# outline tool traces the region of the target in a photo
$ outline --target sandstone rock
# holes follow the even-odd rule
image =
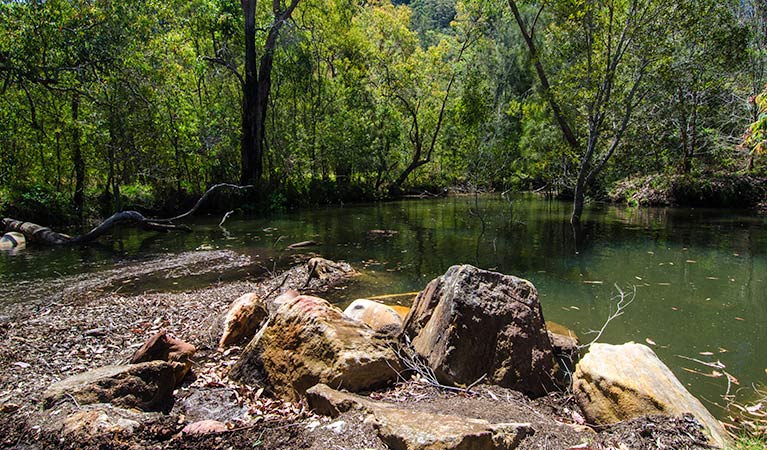
[[[22,247],[26,245],[26,240],[25,236],[21,233],[15,232],[6,233],[0,237],[0,249],[10,249],[18,247]]]
[[[320,384],[306,391],[310,407],[317,413],[334,417],[353,408],[363,410],[371,414],[366,420],[375,427],[379,436],[389,448],[397,450],[486,450],[507,450],[517,448],[525,437],[532,435],[534,431],[529,424],[512,423],[492,424],[485,420],[442,414],[437,414],[401,409],[391,404],[373,401],[363,397],[334,390],[325,385]]]
[[[192,363],[191,358],[196,351],[195,346],[174,338],[168,336],[166,330],[162,330],[153,336],[140,348],[134,353],[130,360],[130,364],[134,364],[156,360],[177,363],[176,368],[176,382],[179,383],[183,380],[191,367]]]
[[[146,411],[158,410],[165,406],[172,395],[176,383],[175,374],[179,364],[160,361],[153,361],[137,364],[102,367],[70,377],[49,387],[43,394],[43,406],[46,410],[59,402],[75,400],[79,405],[102,403],[111,403],[122,408],[136,408]]]
[[[61,435],[66,438],[89,437],[105,434],[109,435],[120,434],[130,434],[151,416],[144,413],[114,407],[110,405],[97,404],[86,406],[81,410],[75,412],[64,419]]]
[[[402,320],[397,312],[392,308],[381,303],[366,299],[356,299],[344,311],[344,315],[360,321],[366,324],[376,331],[381,333],[394,335],[399,333],[402,328]]]
[[[261,299],[254,293],[247,293],[238,298],[232,305],[226,315],[224,320],[223,333],[219,343],[219,348],[223,349],[229,346],[237,344],[253,337],[261,324],[267,315],[267,311]]]
[[[265,325],[243,351],[242,355],[229,374],[231,378],[250,383],[269,382],[277,394],[284,398],[295,400],[301,397],[307,389],[318,383],[326,383],[353,391],[365,390],[385,384],[397,377],[399,361],[388,340],[375,333],[372,329],[360,322],[347,317],[337,308],[320,298],[302,295],[289,298],[276,311]]]
[[[408,337],[417,353],[425,359],[440,381],[446,384],[471,384],[486,374],[487,382],[514,389],[533,396],[543,395],[553,387],[552,374],[554,365],[551,346],[544,324],[543,316],[535,287],[529,281],[464,265],[451,267],[443,276],[434,280],[418,295],[410,312],[405,320],[403,334]]]
[[[701,403],[689,393],[668,368],[648,346],[634,343],[620,345],[596,344],[591,345],[589,351],[578,364],[574,377],[573,390],[576,400],[590,422],[600,425],[610,424],[646,415],[659,414],[670,416],[681,416],[685,413],[690,413],[703,424],[713,443],[724,448],[729,441],[726,433],[720,423],[711,415]]]
[[[203,420],[186,425],[182,430],[182,434],[191,435],[196,435],[213,434],[228,431],[227,427],[224,423],[214,420]]]

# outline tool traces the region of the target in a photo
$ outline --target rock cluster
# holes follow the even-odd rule
[[[301,399],[306,390],[318,383],[325,383],[355,392],[379,387],[395,379],[400,369],[399,359],[392,347],[392,341],[376,334],[374,330],[361,322],[345,316],[342,311],[325,300],[291,291],[276,299],[280,305],[265,325],[243,351],[242,355],[230,372],[230,378],[253,383],[269,383],[279,396],[293,400]]]
[[[444,275],[430,282],[418,296],[404,319],[393,308],[364,298],[355,301],[344,311],[321,298],[289,290],[275,297],[246,294],[235,300],[221,322],[219,351],[237,354],[239,344],[245,344],[228,373],[229,379],[265,390],[287,401],[305,400],[316,414],[335,417],[350,410],[361,412],[388,448],[414,450],[450,449],[511,450],[537,432],[531,424],[496,422],[458,415],[459,411],[444,413],[417,411],[352,393],[366,392],[415,375],[437,377],[432,382],[467,388],[481,382],[512,389],[537,398],[556,388],[557,373],[573,373],[573,393],[589,424],[605,425],[649,414],[679,416],[690,413],[704,428],[715,445],[727,445],[726,433],[705,408],[686,390],[648,347],[631,343],[620,346],[593,344],[580,362],[577,335],[558,325],[545,322],[535,286],[523,279],[464,265],[451,267]],[[151,338],[130,358],[130,364],[104,367],[77,375],[50,386],[43,396],[44,408],[52,408],[64,402],[74,403],[78,410],[63,419],[61,435],[104,433],[132,433],[146,416],[169,406],[174,390],[189,372],[196,348],[161,331]],[[192,414],[180,435],[187,436],[227,432],[227,413],[215,417]],[[353,272],[347,266],[315,257],[308,263],[306,284],[315,279],[337,279]],[[187,396],[178,403],[230,393],[217,384]],[[247,411],[235,402],[232,411]]]

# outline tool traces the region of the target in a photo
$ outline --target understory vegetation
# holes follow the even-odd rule
[[[254,211],[308,205],[391,198],[407,193],[440,192],[448,188],[511,190],[545,189],[575,198],[574,220],[585,197],[637,204],[702,204],[712,206],[754,206],[764,198],[766,112],[762,91],[767,78],[767,5],[760,1],[685,0],[671,4],[655,0],[535,1],[488,2],[475,0],[297,0],[269,2],[212,0],[111,2],[98,0],[0,1],[0,210],[2,214],[50,224],[78,221],[127,209],[158,212],[184,209],[212,184],[224,182],[255,186],[249,197],[233,201]]]

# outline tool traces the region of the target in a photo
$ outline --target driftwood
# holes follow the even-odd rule
[[[89,243],[101,236],[118,224],[130,224],[146,230],[163,232],[176,231],[192,232],[188,226],[174,224],[173,221],[185,218],[196,212],[209,197],[212,192],[222,188],[249,189],[253,186],[240,186],[229,184],[217,184],[208,189],[193,207],[192,209],[181,215],[167,219],[157,219],[147,218],[137,211],[123,211],[114,214],[86,234],[78,237],[74,237],[61,233],[56,232],[47,227],[29,222],[25,222],[10,218],[2,219],[1,223],[6,232],[15,231],[24,234],[28,241],[48,245],[65,245]]]

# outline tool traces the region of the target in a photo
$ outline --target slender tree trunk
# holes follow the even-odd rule
[[[79,94],[75,93],[72,98],[71,104],[73,125],[72,134],[72,141],[73,159],[75,174],[75,188],[73,200],[75,212],[79,221],[82,222],[84,210],[85,171],[85,164],[80,143],[79,116],[79,109],[80,101]]]
[[[241,0],[245,23],[245,74],[243,86],[241,161],[241,184],[252,184],[257,186],[261,184],[263,172],[263,161],[266,145],[266,135],[265,130],[274,56],[280,30],[284,24],[290,17],[300,0],[291,0],[290,5],[282,12],[280,8],[280,1],[273,1],[273,14],[274,20],[269,29],[259,65],[256,49],[256,33],[255,18],[256,0]]]
[[[257,145],[258,138],[256,131],[259,122],[257,114],[258,96],[258,72],[255,42],[256,35],[255,18],[256,0],[243,0],[242,5],[245,21],[244,31],[245,43],[245,75],[243,84],[241,146],[241,174],[240,178],[241,184],[259,183],[261,176],[261,165],[262,156],[259,152],[261,147]]]

